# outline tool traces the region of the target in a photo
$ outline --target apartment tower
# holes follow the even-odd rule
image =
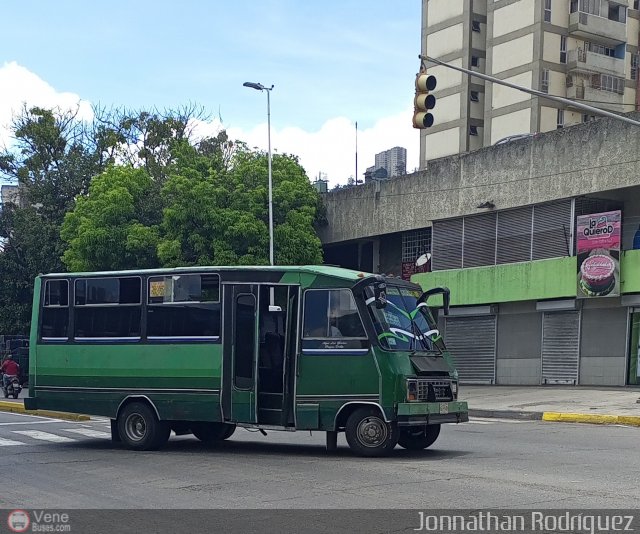
[[[638,48],[640,36],[640,14],[636,0],[422,0],[422,52],[451,64],[486,73],[522,86],[618,112],[638,110]],[[437,77],[435,120],[434,126],[420,132],[420,167],[424,167],[429,160],[492,145],[500,140],[514,135],[548,131],[590,120],[591,116],[579,110],[438,66],[428,70]]]

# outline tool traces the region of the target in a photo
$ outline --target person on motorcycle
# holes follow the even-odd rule
[[[6,355],[2,364],[0,368],[0,371],[3,375],[3,387],[6,389],[10,383],[11,379],[19,376],[20,367],[12,358],[12,354]]]

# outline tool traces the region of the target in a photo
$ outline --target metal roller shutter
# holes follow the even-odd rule
[[[566,311],[564,312],[544,312],[543,317],[542,363],[542,383],[547,384],[577,384],[579,376],[579,349],[580,327],[580,311]]]
[[[571,255],[571,214],[572,208],[570,200],[554,203],[534,206],[532,259],[535,260],[567,256]]]
[[[532,225],[532,217],[533,211],[532,207],[528,206],[498,213],[498,223],[497,255],[496,262],[498,264],[531,261]]]
[[[446,318],[445,342],[452,355],[457,367],[461,383],[495,383],[496,337],[496,316],[484,316],[482,317],[450,317]]]
[[[437,270],[458,269],[462,267],[462,249],[463,219],[456,219],[434,222],[433,226],[432,241],[432,266],[433,270]]]
[[[464,218],[463,268],[495,265],[496,245],[496,213],[492,212],[471,217]]]

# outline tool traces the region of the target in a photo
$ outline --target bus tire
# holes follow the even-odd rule
[[[229,438],[235,432],[236,426],[232,424],[211,422],[198,422],[192,424],[191,429],[192,432],[196,438],[205,443],[215,443]]]
[[[408,450],[422,450],[431,446],[437,439],[440,433],[441,428],[440,424],[417,427],[408,427],[400,429],[399,445]]]
[[[373,407],[363,407],[355,410],[348,418],[345,427],[345,435],[350,448],[356,454],[360,456],[371,457],[375,457],[384,456],[390,453],[398,442],[398,430],[395,424],[386,422],[379,410]]]
[[[157,449],[163,446],[169,438],[171,429],[168,423],[164,421],[160,421],[153,410],[148,404],[140,402],[132,402],[124,407],[117,420],[118,428],[118,432],[121,440],[127,448],[134,450],[150,450]]]

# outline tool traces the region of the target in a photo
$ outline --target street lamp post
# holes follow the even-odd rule
[[[273,214],[272,191],[272,158],[270,132],[270,93],[274,86],[266,87],[259,83],[249,82],[244,82],[243,86],[255,89],[261,91],[266,91],[267,95],[268,134],[268,198],[269,226],[269,249],[270,265],[274,266],[274,248],[273,225]]]

